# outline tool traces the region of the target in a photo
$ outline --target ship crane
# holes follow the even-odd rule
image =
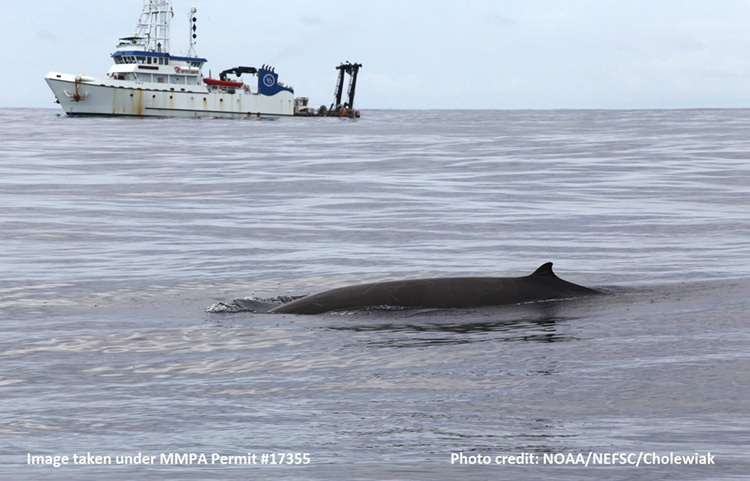
[[[254,67],[248,67],[241,66],[225,70],[220,73],[219,76],[222,81],[227,81],[227,74],[232,74],[239,77],[244,73],[253,74],[257,74],[258,70]]]

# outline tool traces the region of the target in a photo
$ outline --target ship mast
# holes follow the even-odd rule
[[[146,51],[169,53],[170,25],[171,18],[174,16],[171,6],[171,0],[144,0],[144,8],[139,21],[134,37],[144,39]]]
[[[198,57],[194,47],[197,42],[197,35],[196,31],[197,29],[196,25],[197,19],[195,15],[197,11],[196,7],[191,7],[188,15],[190,28],[189,29],[189,48],[187,56],[190,57]]]

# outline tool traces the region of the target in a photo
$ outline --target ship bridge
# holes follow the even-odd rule
[[[184,65],[200,69],[207,62],[206,58],[174,56],[167,53],[159,52],[154,52],[135,50],[116,51],[112,56],[115,64],[161,65]]]

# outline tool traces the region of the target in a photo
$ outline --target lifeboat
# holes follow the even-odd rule
[[[209,78],[204,78],[204,82],[209,85],[214,86],[223,87],[238,88],[242,87],[243,83],[235,81],[221,80]]]

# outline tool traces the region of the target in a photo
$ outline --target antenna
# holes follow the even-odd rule
[[[187,56],[190,57],[197,57],[197,54],[194,48],[197,42],[197,32],[196,34],[197,27],[196,25],[197,19],[196,15],[197,9],[196,7],[191,7],[189,13],[189,23],[190,27],[189,32],[189,48]]]

